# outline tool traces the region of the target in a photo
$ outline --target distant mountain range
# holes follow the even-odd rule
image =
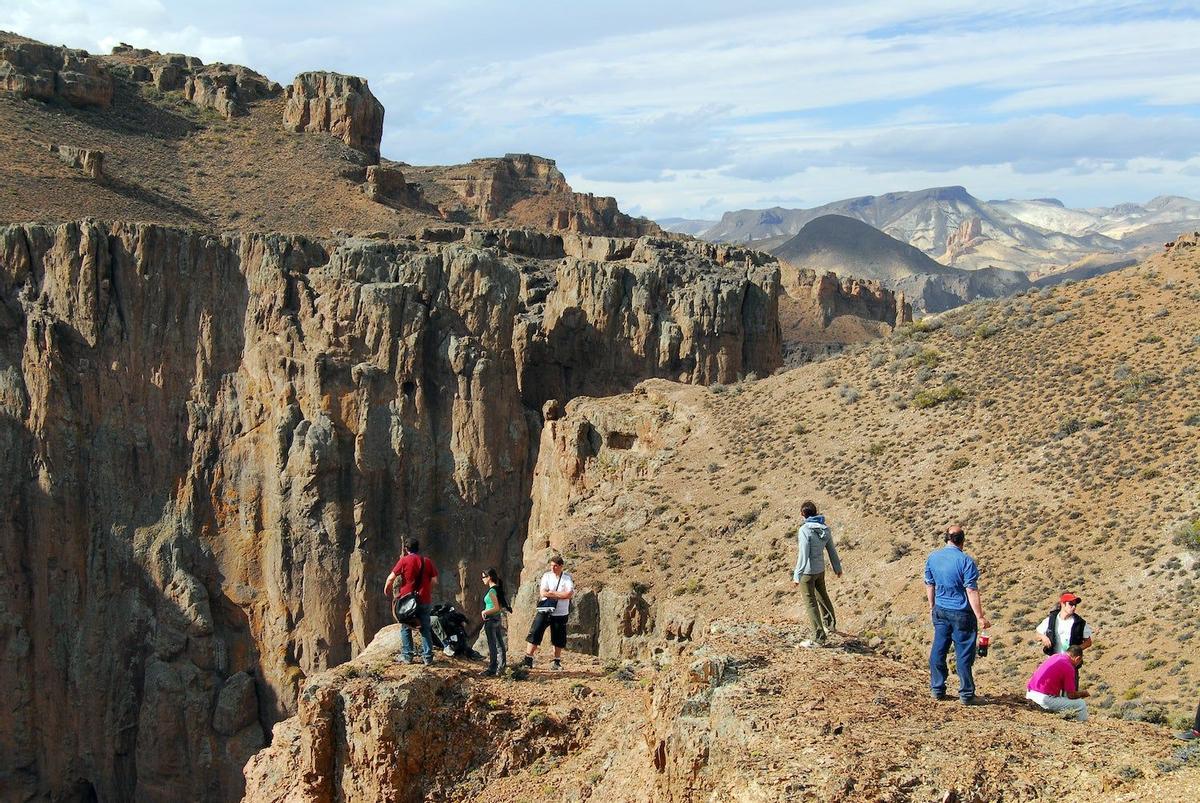
[[[942,265],[917,248],[900,241],[859,220],[840,215],[824,215],[806,223],[798,234],[773,250],[774,254],[796,268],[878,280],[890,288],[902,292],[917,313],[935,313],[956,307],[979,297],[989,298],[1012,294],[1028,288],[1033,284],[1024,272],[995,268],[970,270]]]
[[[1040,276],[1068,268],[1085,259],[1112,265],[1129,253],[1173,238],[1180,231],[1200,228],[1200,202],[1176,196],[1162,196],[1143,204],[1126,203],[1107,208],[1069,209],[1056,199],[981,201],[959,185],[846,199],[809,209],[775,208],[726,212],[719,221],[672,219],[659,222],[665,229],[686,232],[710,241],[749,243],[774,252],[812,220],[831,214],[857,219],[947,265],[972,270],[991,266]]]

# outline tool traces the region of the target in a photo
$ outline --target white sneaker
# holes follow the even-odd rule
[[[816,642],[810,639],[806,639],[801,641],[798,646],[804,648],[814,648],[819,646]]]

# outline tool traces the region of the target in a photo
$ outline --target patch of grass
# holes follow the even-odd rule
[[[1178,525],[1174,528],[1172,542],[1177,545],[1182,546],[1188,549],[1200,551],[1200,518],[1190,521]]]
[[[957,385],[951,384],[939,388],[922,390],[913,397],[913,405],[919,409],[926,409],[948,401],[954,401],[964,398],[965,394]]]

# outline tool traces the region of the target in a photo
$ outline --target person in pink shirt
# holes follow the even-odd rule
[[[1073,714],[1078,721],[1086,721],[1088,717],[1086,702],[1082,699],[1090,695],[1087,691],[1078,691],[1076,684],[1077,669],[1083,664],[1083,650],[1079,644],[1069,646],[1066,652],[1053,655],[1042,662],[1028,682],[1026,697],[1045,710]]]

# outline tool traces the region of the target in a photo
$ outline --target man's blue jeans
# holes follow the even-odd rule
[[[934,694],[945,694],[948,675],[947,658],[950,646],[954,644],[959,682],[959,698],[965,700],[975,697],[975,687],[972,670],[975,659],[977,620],[970,608],[963,610],[951,610],[935,606],[932,615],[934,635],[930,658],[931,689]]]
[[[417,604],[417,616],[419,623],[423,645],[422,657],[427,662],[432,661],[433,652],[432,647],[431,619],[430,615],[431,605]],[[412,628],[403,625],[401,633],[401,660],[407,662],[412,659],[413,653]]]

